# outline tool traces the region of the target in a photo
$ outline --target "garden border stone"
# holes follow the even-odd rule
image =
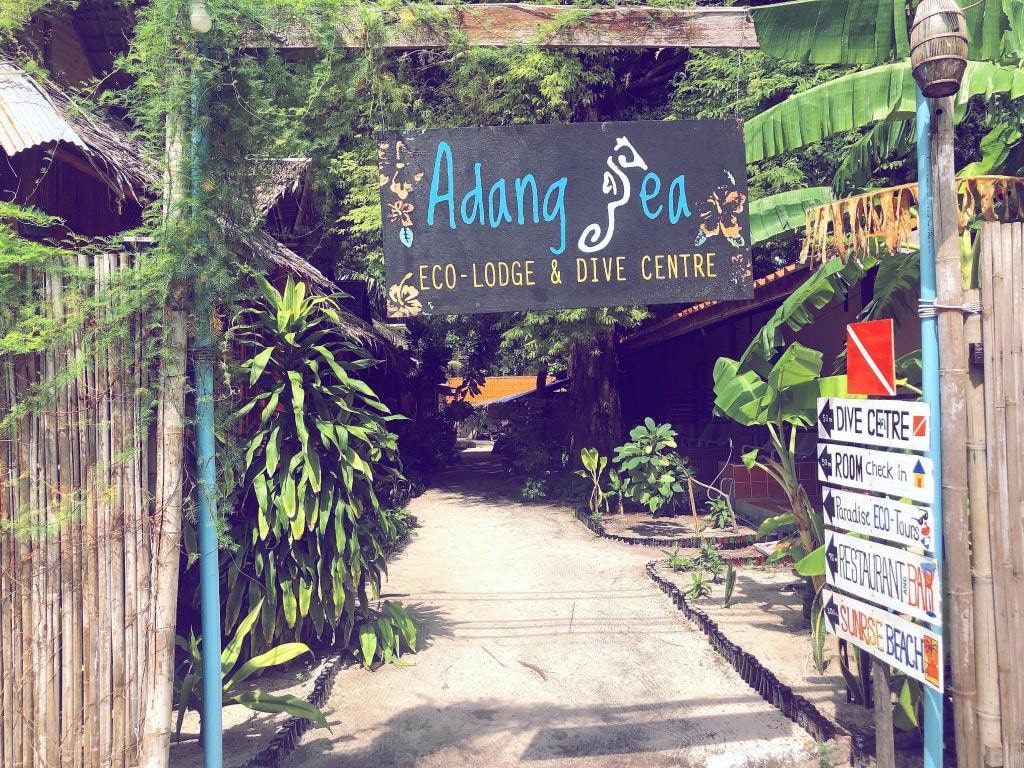
[[[580,521],[596,535],[609,540],[636,546],[695,548],[699,548],[705,541],[706,537],[694,536],[675,538],[665,538],[638,536],[626,536],[608,533],[600,522],[593,520],[583,509],[576,509],[573,513],[575,518]],[[725,552],[752,546],[757,540],[756,534],[734,534],[713,539],[717,548]],[[755,566],[765,564],[768,559],[767,555],[761,554],[755,557],[730,558],[728,554],[722,554],[725,560],[734,564]]]
[[[791,687],[784,684],[753,655],[728,639],[713,620],[702,610],[687,600],[682,590],[669,580],[660,575],[657,570],[657,561],[650,561],[646,567],[647,574],[671,600],[678,610],[697,625],[706,637],[710,646],[732,666],[744,681],[765,700],[802,728],[819,743],[831,741],[839,737],[850,744],[850,765],[860,764],[859,760],[874,754],[869,745],[832,719],[826,716],[804,697],[794,693]]]

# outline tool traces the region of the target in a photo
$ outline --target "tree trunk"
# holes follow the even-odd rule
[[[145,713],[139,764],[142,768],[168,768],[173,706],[173,673],[184,477],[184,444],[187,336],[187,315],[176,291],[174,305],[166,308],[164,323],[163,354],[160,361],[156,431],[156,482],[151,546],[152,552],[150,627]],[[183,171],[183,133],[180,121],[172,116],[168,121],[165,179],[166,200],[165,221],[170,224],[181,217],[188,176]]]
[[[146,709],[140,763],[145,768],[166,768],[168,762],[173,704],[173,674],[184,475],[184,423],[186,380],[186,313],[179,310],[168,310],[165,323],[165,353],[162,359],[157,422],[156,492],[152,547],[154,551],[153,604],[151,610],[150,667],[147,683]]]
[[[618,358],[613,332],[598,334],[593,340],[577,342],[573,347],[570,364],[570,401],[572,424],[570,447],[570,455],[573,466],[578,465],[580,451],[584,448],[596,448],[600,454],[610,456],[613,448],[620,443],[622,430],[619,384]]]

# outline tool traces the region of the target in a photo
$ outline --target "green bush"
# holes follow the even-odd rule
[[[693,475],[686,460],[676,452],[675,431],[670,424],[657,424],[650,417],[630,431],[630,441],[616,448],[613,461],[618,467],[618,472],[628,491],[628,497],[633,501],[644,506],[652,513],[676,513],[688,506],[686,480]]]
[[[304,285],[289,280],[283,294],[261,279],[262,300],[243,311],[231,334],[235,342],[253,349],[252,357],[241,365],[245,375],[243,403],[236,415],[245,450],[237,509],[231,520],[230,538],[240,547],[225,562],[226,591],[224,624],[227,632],[259,605],[259,630],[250,637],[252,654],[284,640],[317,640],[355,647],[356,630],[365,656],[368,627],[384,635],[372,650],[383,655],[398,651],[380,624],[382,616],[370,602],[379,595],[386,554],[409,523],[407,516],[394,514],[389,507],[403,481],[395,437],[388,429],[388,422],[396,418],[356,374],[375,363],[346,333],[350,328],[335,297],[307,296]],[[386,608],[385,624],[404,624],[409,620],[396,618],[395,608]]]

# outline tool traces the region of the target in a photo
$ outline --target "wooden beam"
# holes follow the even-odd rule
[[[400,11],[390,21],[391,32],[381,44],[385,49],[400,50],[442,48],[451,43],[453,34],[464,35],[470,44],[489,47],[508,47],[534,45],[544,48],[664,48],[668,47],[715,48],[758,48],[753,24],[744,7],[680,8],[638,6],[605,8],[580,8],[569,6],[495,3],[475,5],[440,5],[433,7],[430,21],[416,19],[411,9]],[[297,25],[269,31],[270,43],[279,50],[309,50],[315,48],[315,36],[308,30]],[[347,48],[365,48],[364,26],[355,16],[338,26],[340,43]]]

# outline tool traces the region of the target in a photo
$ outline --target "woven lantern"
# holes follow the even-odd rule
[[[910,52],[913,75],[925,97],[932,98],[951,96],[957,92],[967,64],[968,46],[965,17],[955,0],[924,0],[917,6],[910,34]]]

